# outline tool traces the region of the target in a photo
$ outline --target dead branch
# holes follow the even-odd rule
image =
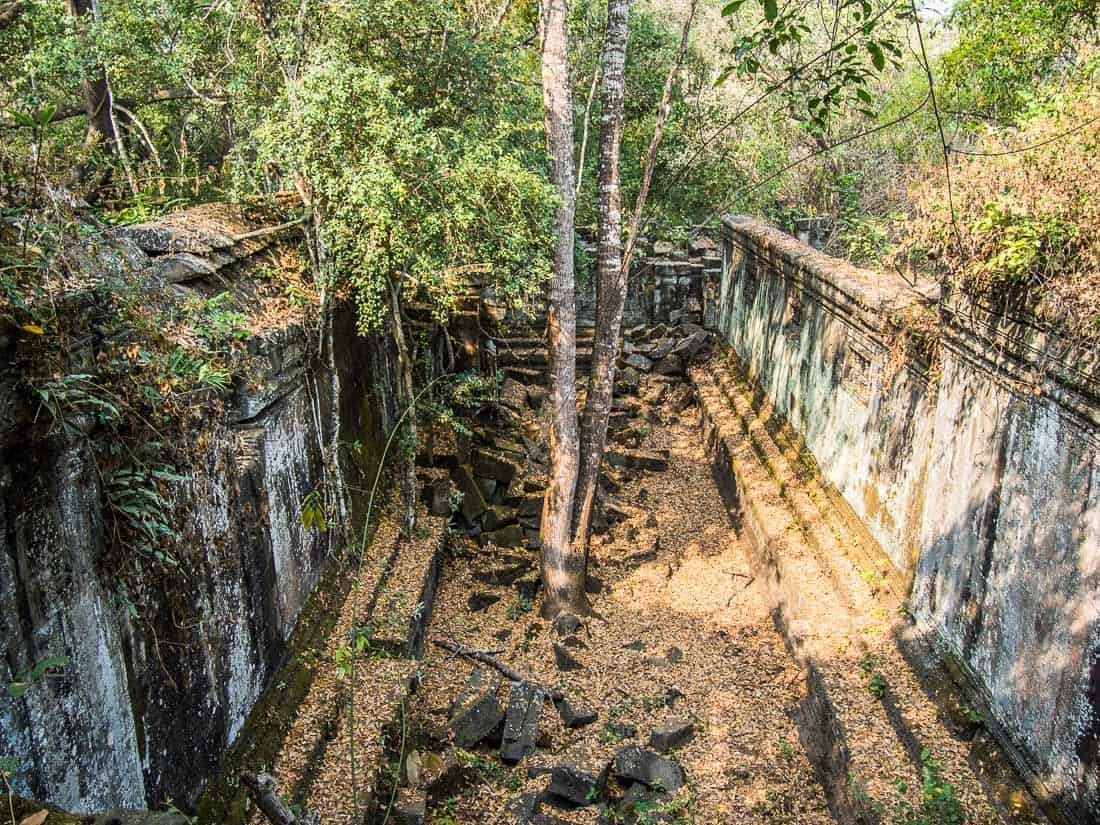
[[[318,815],[308,812],[299,817],[295,815],[278,794],[272,777],[267,773],[256,774],[241,772],[240,777],[254,803],[272,825],[319,825],[320,821]]]
[[[513,682],[525,682],[539,688],[543,693],[556,702],[565,698],[563,691],[540,685],[529,677],[522,674],[496,658],[486,651],[467,648],[453,641],[432,639],[433,644],[460,656],[491,666]]]

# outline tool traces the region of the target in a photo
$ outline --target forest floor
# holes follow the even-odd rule
[[[664,808],[669,822],[832,822],[812,765],[800,747],[790,708],[800,700],[802,678],[771,618],[767,597],[751,573],[746,555],[710,473],[694,408],[650,432],[645,446],[670,450],[669,468],[627,481],[619,495],[632,514],[592,540],[589,572],[599,590],[590,597],[596,616],[587,620],[570,652],[583,667],[564,673],[556,665],[553,630],[532,611],[533,604],[511,586],[486,584],[486,573],[500,563],[489,551],[468,545],[449,560],[433,618],[431,640],[448,639],[469,648],[499,650],[499,658],[542,685],[564,687],[571,703],[598,712],[597,722],[578,729],[566,729],[549,704],[541,719],[538,752],[513,769],[498,763],[489,749],[465,756],[480,778],[435,805],[428,822],[497,823],[510,821],[506,808],[526,792],[544,790],[549,778],[540,768],[564,762],[592,765],[609,762],[625,744],[647,745],[651,730],[676,719],[694,722],[694,738],[673,754],[690,780]],[[475,665],[429,643],[421,687],[413,699],[412,713],[429,731],[446,729],[449,703],[463,687]],[[596,822],[596,808],[556,809],[546,815],[570,822]]]

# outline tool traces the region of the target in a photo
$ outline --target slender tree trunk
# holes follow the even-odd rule
[[[111,91],[104,66],[95,67],[82,81],[82,92],[84,108],[89,126],[93,131],[93,136],[113,146],[118,136],[113,114],[113,103]],[[67,9],[70,15],[76,18],[82,18],[89,15],[94,17],[96,13],[96,0],[67,0]]]
[[[641,183],[628,229],[625,249],[622,264],[624,271],[629,271],[656,162],[656,156],[663,134],[663,128],[671,108],[671,95],[675,80],[688,48],[690,30],[697,7],[697,0],[691,0],[688,13],[683,26],[679,50],[666,78],[654,131],[648,150]]]
[[[401,448],[401,483],[404,508],[404,528],[407,533],[411,533],[416,525],[417,491],[416,462],[417,431],[415,410],[410,410],[402,425],[403,432],[399,436]],[[415,399],[412,358],[402,324],[398,285],[390,283],[390,312],[392,319],[392,332],[397,354],[397,398],[399,415],[412,405]]]
[[[589,531],[606,441],[626,292],[627,273],[622,266],[622,225],[620,179],[620,150],[622,137],[625,84],[625,62],[628,34],[629,0],[608,0],[607,26],[602,59],[601,113],[598,184],[598,236],[596,324],[593,357],[581,430],[580,465],[575,506],[574,547],[587,557]]]
[[[575,553],[571,541],[571,522],[578,468],[576,392],[576,335],[574,265],[574,224],[575,202],[573,151],[573,109],[567,44],[567,0],[541,0],[542,78],[550,176],[561,200],[553,212],[556,236],[552,276],[548,297],[550,441],[550,476],[545,495],[541,526],[541,570],[545,593],[543,612],[549,618],[563,611],[586,613],[588,608],[584,584],[584,553]]]

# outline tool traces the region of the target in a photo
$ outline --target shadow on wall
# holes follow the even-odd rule
[[[910,606],[926,639],[957,663],[1011,753],[1040,796],[1077,824],[1100,821],[1100,396],[1096,358],[1075,352],[1054,334],[1028,321],[1009,319],[968,305],[961,310],[929,289],[917,289],[888,273],[872,273],[829,258],[772,228],[743,217],[724,220],[723,274],[719,285],[706,287],[708,321],[726,338],[767,401],[803,438],[825,479],[836,488],[902,575],[914,577]],[[891,320],[900,309],[921,303],[938,309],[943,319],[940,372],[935,385],[927,385],[926,369],[893,348]]]
[[[957,353],[945,358],[937,413],[936,436],[931,454],[926,509],[912,601],[918,623],[961,666],[990,710],[991,717],[1016,747],[1023,766],[1051,802],[1083,823],[1100,817],[1100,468],[1094,436],[1065,417],[1054,403],[985,383]]]

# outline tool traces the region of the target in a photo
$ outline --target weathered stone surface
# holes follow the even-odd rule
[[[536,519],[541,518],[544,500],[544,496],[539,492],[525,494],[522,498],[518,506],[517,511],[519,517],[524,518],[532,517]]]
[[[486,532],[481,535],[481,540],[485,543],[491,543],[501,547],[516,547],[522,545],[525,540],[524,530],[522,526],[518,524],[512,524],[496,530]]]
[[[528,386],[527,390],[529,403],[532,408],[536,410],[540,410],[547,396],[547,390],[540,386]]]
[[[667,754],[671,750],[681,747],[691,741],[694,735],[694,722],[682,719],[670,722],[657,728],[652,731],[649,742],[651,747],[661,753]]]
[[[450,715],[450,727],[456,745],[463,748],[471,748],[494,733],[503,720],[505,715],[497,695],[503,681],[495,670],[486,667],[473,671],[466,687],[456,699]]]
[[[553,702],[564,726],[568,728],[578,728],[592,723],[599,717],[595,710],[580,708],[575,708],[567,698],[563,697]]]
[[[679,375],[683,373],[683,364],[682,359],[678,356],[670,353],[654,364],[653,372],[660,375]]]
[[[516,825],[525,825],[531,822],[533,818],[538,812],[541,799],[541,794],[537,791],[527,791],[509,803],[507,809]]]
[[[627,367],[617,372],[614,390],[618,394],[633,394],[637,392],[641,379],[640,373],[632,367]]]
[[[691,360],[702,351],[710,344],[710,334],[702,330],[693,333],[680,341],[671,349],[670,356],[676,356],[683,360]]]
[[[530,683],[513,683],[511,688],[500,753],[502,760],[506,762],[516,762],[533,752],[538,731],[538,722],[541,716],[545,696],[541,688]]]
[[[451,470],[451,476],[455,483],[456,487],[462,498],[459,506],[459,510],[466,521],[472,524],[484,513],[488,506],[482,493],[469,467],[464,464]]]
[[[583,669],[584,665],[579,661],[565,648],[561,645],[556,643],[553,646],[555,657],[555,662],[559,670],[563,672],[575,671]]]
[[[672,825],[676,821],[672,813],[663,809],[662,803],[670,799],[669,795],[663,791],[651,789],[639,782],[635,782],[628,788],[618,806],[619,815],[628,823],[645,823],[645,825]]]
[[[593,805],[600,801],[606,791],[607,769],[596,772],[574,764],[555,765],[551,774],[551,781],[548,787],[548,793],[561,798],[575,805],[582,806]]]
[[[648,358],[641,354],[635,353],[629,355],[622,359],[623,367],[628,367],[643,372],[648,372],[652,369],[653,365],[652,361]]]
[[[651,788],[657,788],[670,792],[674,792],[684,785],[685,779],[682,768],[673,761],[658,754],[635,745],[622,748],[615,756],[613,771],[618,778],[640,782]]]
[[[478,449],[475,454],[473,469],[475,475],[495,480],[506,485],[511,483],[518,473],[520,469],[514,461],[501,453],[495,453],[486,449]]]
[[[435,480],[426,489],[429,513],[440,516],[449,516],[451,512],[450,506],[455,487],[449,478]]]
[[[500,402],[517,412],[521,412],[527,408],[528,396],[528,388],[524,385],[510,377],[506,377],[501,385],[500,396]]]
[[[482,517],[482,522],[483,526],[486,531],[494,531],[516,522],[517,514],[516,509],[501,505],[490,505]]]
[[[605,459],[609,464],[616,466],[654,471],[664,471],[668,469],[668,450],[652,451],[615,449],[605,452]]]

